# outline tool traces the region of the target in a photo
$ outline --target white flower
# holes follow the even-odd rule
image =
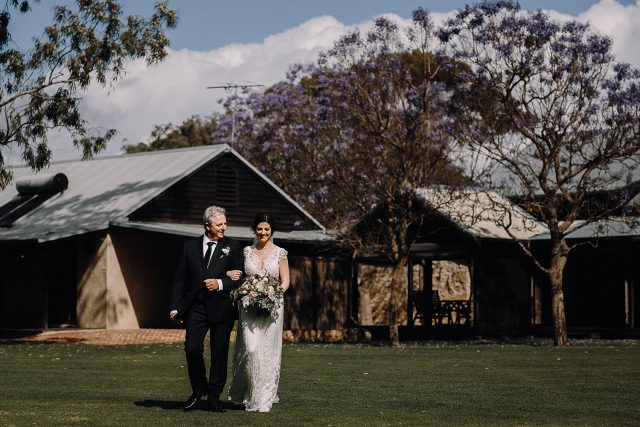
[[[245,308],[252,306],[261,309],[265,309],[270,316],[275,320],[278,316],[278,309],[283,305],[283,290],[279,279],[268,275],[265,271],[265,275],[254,274],[245,278],[240,287],[231,293],[231,298]]]
[[[225,247],[221,250],[223,254],[222,256],[225,256],[229,254],[230,250],[230,248],[229,247]]]

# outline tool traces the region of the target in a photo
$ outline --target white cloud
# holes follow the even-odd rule
[[[289,66],[293,63],[314,61],[320,52],[329,48],[338,37],[351,29],[332,17],[325,16],[312,19],[296,27],[268,37],[261,43],[234,44],[210,51],[170,50],[169,56],[160,64],[154,67],[148,67],[141,61],[132,62],[127,68],[127,75],[108,91],[96,85],[91,87],[84,98],[83,109],[85,116],[94,127],[117,128],[119,133],[103,155],[120,153],[122,142],[135,143],[146,140],[154,125],[168,123],[179,124],[185,119],[196,114],[206,116],[221,109],[217,101],[230,95],[223,90],[207,90],[208,86],[223,85],[229,83],[243,84],[247,82],[269,86],[284,78]],[[55,160],[78,157],[65,135],[52,135],[51,139]]]
[[[120,154],[123,138],[130,144],[146,140],[154,124],[178,123],[195,114],[206,116],[219,109],[218,100],[226,96],[223,90],[206,90],[207,86],[229,83],[255,83],[268,86],[284,78],[289,66],[294,63],[315,61],[320,52],[329,48],[338,37],[353,28],[345,25],[329,15],[312,19],[298,26],[268,37],[261,43],[235,44],[209,51],[171,50],[168,58],[156,67],[147,67],[142,61],[130,64],[127,75],[107,94],[105,89],[95,86],[90,89],[86,95],[83,106],[86,117],[94,127],[117,128],[120,132],[104,154]],[[596,30],[609,35],[614,39],[614,51],[619,59],[640,66],[640,51],[634,46],[640,35],[640,0],[635,5],[623,6],[613,0],[603,0],[576,18],[581,21],[590,23]],[[55,160],[79,157],[79,152],[72,148],[67,136],[62,133],[50,136]],[[433,19],[438,24],[451,14],[433,14]],[[576,19],[553,11],[553,16],[560,19]],[[359,25],[364,33],[371,23],[365,22]],[[396,15],[384,15],[399,21],[404,21]]]
[[[613,51],[616,56],[617,60],[631,63],[636,66],[640,66],[640,50],[637,45],[640,38],[640,0],[637,0],[635,5],[631,5],[625,6],[614,0],[602,0],[594,5],[584,13],[578,16],[578,20],[589,23],[596,31],[610,36],[613,40]]]

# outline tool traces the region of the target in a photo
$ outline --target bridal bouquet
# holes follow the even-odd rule
[[[233,291],[231,295],[234,301],[244,308],[251,306],[256,308],[258,313],[263,313],[276,319],[278,316],[278,311],[283,301],[283,290],[279,279],[268,275],[253,274],[246,277],[240,287]]]

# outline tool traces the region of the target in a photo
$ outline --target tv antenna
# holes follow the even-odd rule
[[[260,84],[255,84],[249,83],[243,84],[227,83],[220,85],[212,86],[208,86],[207,89],[223,89],[228,92],[233,91],[234,95],[233,105],[232,110],[232,126],[230,142],[231,147],[233,147],[235,140],[235,132],[236,110],[237,97],[238,89],[245,91],[252,88],[265,87]]]

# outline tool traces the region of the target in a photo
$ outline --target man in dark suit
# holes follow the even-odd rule
[[[207,404],[208,409],[214,412],[226,412],[218,400],[226,382],[230,334],[237,314],[230,297],[230,292],[241,284],[241,279],[233,280],[226,276],[226,272],[232,270],[243,270],[243,256],[240,244],[225,236],[227,225],[225,208],[212,206],[206,209],[203,219],[205,231],[203,235],[186,242],[178,263],[173,286],[170,313],[171,318],[185,323],[186,333],[185,349],[192,394],[185,403],[183,410],[193,410],[202,396],[208,395]],[[204,339],[208,331],[210,332],[211,361],[209,379],[207,383],[203,353],[204,349]]]

